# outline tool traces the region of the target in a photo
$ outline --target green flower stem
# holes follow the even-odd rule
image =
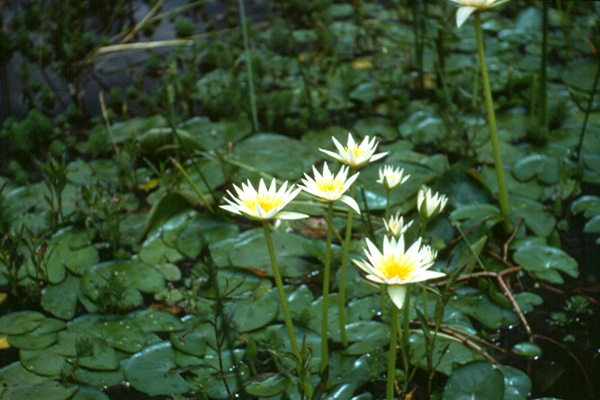
[[[248,80],[250,96],[251,110],[252,117],[253,127],[254,132],[258,132],[259,128],[258,122],[256,100],[254,85],[254,77],[252,67],[252,61],[248,37],[248,31],[247,22],[245,14],[244,0],[239,0],[238,2],[239,6],[241,23],[242,27],[244,50],[245,56],[248,73]]]
[[[391,189],[387,188],[386,189],[386,207],[384,217],[386,221],[388,220],[390,213],[390,201]]]
[[[398,326],[398,309],[392,301],[390,315],[390,345],[388,355],[387,383],[386,390],[386,396],[387,400],[393,400],[394,396],[395,371],[396,357],[397,336]]]
[[[497,132],[494,108],[485,57],[482,35],[480,14],[477,11],[474,15],[475,19],[476,36],[477,38],[479,59],[487,111],[488,121],[496,174],[498,186],[500,207],[504,220],[504,227],[507,234],[512,230],[509,215],[509,205],[505,183],[503,167],[501,157]]]
[[[301,364],[302,360],[299,347],[296,338],[292,320],[283,286],[283,282],[281,276],[278,266],[269,227],[267,221],[262,221],[262,223],[271,261],[274,276],[279,295],[284,316],[285,325],[287,330],[289,339],[291,344],[292,352],[296,359],[297,368],[300,379],[302,378]],[[311,397],[312,393],[308,380],[303,381],[304,393]]]
[[[343,348],[348,346],[348,341],[346,331],[346,315],[345,311],[346,293],[346,285],[347,267],[349,255],[353,218],[353,211],[351,207],[348,210],[345,236],[343,244],[343,249],[341,265],[339,291],[338,302],[339,310],[338,314],[341,340]],[[353,183],[350,189],[350,197],[354,198],[355,196],[356,183]],[[354,174],[355,170],[352,169],[350,176]]]
[[[322,318],[321,337],[321,364],[320,371],[323,372],[326,368],[328,364],[328,304],[328,299],[330,279],[331,249],[333,230],[333,202],[328,202],[327,225],[327,234],[326,239],[327,243],[324,269],[323,282]]]
[[[409,354],[409,347],[410,325],[410,319],[409,315],[410,305],[410,301],[411,285],[406,285],[406,289],[405,298],[403,306],[403,322],[402,339],[404,351],[404,354],[407,355]]]

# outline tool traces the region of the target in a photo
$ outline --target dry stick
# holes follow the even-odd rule
[[[523,217],[520,217],[515,226],[510,236],[505,243],[503,249],[503,261],[507,261],[508,248],[510,244],[514,239],[524,219]]]
[[[129,41],[145,24],[158,10],[162,5],[164,1],[165,0],[159,0],[155,5],[144,17],[125,37],[121,40],[121,43],[125,43]]]

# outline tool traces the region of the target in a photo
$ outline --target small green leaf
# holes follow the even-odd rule
[[[249,384],[245,387],[246,392],[251,395],[259,397],[266,397],[275,396],[283,392],[287,389],[291,382],[287,377],[278,374],[270,376],[266,379],[258,381],[254,381]]]
[[[587,233],[600,233],[600,215],[596,215],[585,224],[584,228],[584,232]]]
[[[525,373],[513,367],[506,365],[499,365],[498,369],[503,373],[505,386],[504,396],[503,400],[526,400],[531,392],[532,386],[531,380],[529,378]]]
[[[40,326],[45,319],[44,315],[38,312],[30,311],[21,311],[19,312],[15,312],[4,316],[0,318],[0,333],[8,335],[20,335],[32,331]]]
[[[533,343],[526,342],[522,342],[514,345],[512,349],[513,353],[521,356],[530,357],[534,357],[538,356],[542,354],[541,348],[537,345]]]

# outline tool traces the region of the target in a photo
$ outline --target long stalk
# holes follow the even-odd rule
[[[343,249],[341,265],[339,290],[338,301],[339,312],[338,310],[340,334],[343,348],[348,346],[348,341],[346,331],[346,315],[345,311],[346,293],[346,287],[347,265],[349,256],[350,244],[353,220],[353,211],[351,207],[348,210],[345,236],[343,244]],[[353,183],[350,189],[350,195],[353,199],[355,196],[355,188],[356,183]],[[351,173],[351,176],[354,172],[354,169]]]
[[[245,55],[246,63],[248,74],[248,81],[250,96],[251,111],[252,115],[253,128],[254,132],[258,132],[259,128],[258,121],[256,101],[254,84],[253,79],[254,81],[251,56],[249,44],[247,22],[245,13],[244,0],[239,0],[240,17],[241,21],[243,37],[243,42],[245,51]]]
[[[495,113],[485,58],[481,26],[481,21],[479,13],[475,12],[475,25],[478,48],[479,59],[486,105],[491,142],[492,146],[494,162],[498,187],[498,199],[501,211],[504,218],[504,226],[506,233],[511,233],[511,227],[509,205],[500,151],[496,125]]]
[[[540,106],[539,123],[543,130],[543,134],[547,135],[549,127],[548,125],[547,84],[548,79],[547,76],[547,62],[548,42],[547,38],[548,34],[548,1],[543,1],[543,24],[542,57],[540,69]]]
[[[398,309],[392,302],[391,306],[390,317],[390,345],[388,355],[387,377],[386,396],[386,400],[393,400],[394,396],[395,369],[396,359],[396,345],[397,341],[398,321]]]
[[[333,228],[333,202],[328,203],[327,223],[328,224],[326,242],[327,242],[323,281],[322,308],[321,344],[321,362],[320,371],[324,372],[328,364],[328,299],[330,278],[331,251]]]
[[[263,221],[262,223],[273,270],[274,277],[281,303],[282,310],[284,315],[284,319],[293,354],[296,358],[296,362],[299,378],[299,379],[303,380],[302,366],[302,360],[299,347],[296,338],[292,320],[283,286],[283,282],[281,276],[275,254],[269,227],[267,221]],[[307,380],[305,380],[301,383],[304,387],[304,393],[311,397],[312,391]]]

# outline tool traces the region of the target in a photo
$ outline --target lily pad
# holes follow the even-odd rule
[[[532,384],[527,374],[513,367],[506,365],[501,365],[497,367],[503,374],[505,387],[503,400],[524,400],[528,398],[532,388]]]
[[[534,343],[526,342],[522,342],[514,345],[512,349],[513,353],[521,356],[530,357],[534,357],[539,356],[543,353],[540,347]]]
[[[40,350],[20,350],[20,360],[23,366],[28,370],[37,374],[47,376],[59,376],[63,370],[67,365],[66,361],[64,357],[56,353],[51,349],[44,349]]]
[[[4,316],[0,318],[0,333],[8,335],[20,335],[32,331],[40,326],[45,319],[44,315],[38,312],[30,311],[21,311],[19,312],[15,312]]]
[[[144,332],[164,332],[179,331],[184,329],[184,324],[174,315],[166,311],[154,310],[141,310],[129,315]]]
[[[280,303],[275,288],[269,292],[259,297],[252,296],[232,306],[232,310],[234,310],[233,323],[237,331],[242,333],[260,328],[266,325],[275,319],[279,311]]]
[[[265,379],[254,381],[247,385],[246,385],[245,389],[248,394],[259,397],[266,397],[275,396],[285,391],[292,383],[289,378],[278,374],[275,374]]]
[[[132,356],[124,365],[125,376],[132,386],[138,390],[151,396],[166,395],[175,395],[184,393],[190,390],[188,385],[181,375],[172,373],[171,370],[177,367],[173,358],[175,353],[170,342],[166,341],[155,344]]]
[[[80,386],[78,392],[70,400],[110,400],[110,398],[103,392],[95,387],[85,386]]]
[[[146,292],[156,292],[164,287],[165,283],[164,277],[157,269],[150,265],[142,262],[129,260],[130,261],[119,261],[107,262],[99,264],[82,277],[82,282],[84,291],[91,299],[97,299],[100,292],[100,288],[108,286],[111,278],[117,281],[125,287],[131,287]]]
[[[504,382],[504,377],[501,371],[487,362],[477,361],[465,365],[455,370],[450,377],[444,389],[442,400],[461,400],[465,399],[478,400],[503,400],[505,387]]]
[[[526,270],[533,273],[543,279],[555,283],[562,283],[562,277],[555,271],[561,271],[575,278],[579,275],[577,261],[560,249],[542,244],[532,243],[519,248],[514,254],[514,260]]]
[[[63,282],[55,285],[50,285],[43,289],[41,304],[44,309],[59,318],[67,320],[72,319],[75,314],[77,303],[77,294],[82,291],[80,279],[69,274]]]

